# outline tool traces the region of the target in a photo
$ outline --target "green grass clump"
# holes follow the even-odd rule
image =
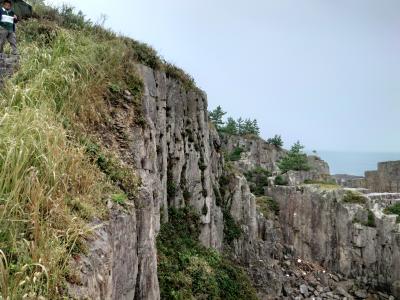
[[[259,211],[263,213],[264,217],[267,217],[271,215],[271,213],[275,215],[279,215],[280,210],[279,205],[273,198],[265,196],[260,196],[262,197],[257,197],[256,200],[257,207],[259,210]]]
[[[397,223],[400,223],[400,202],[397,203],[392,205],[386,208],[385,207],[384,213],[387,214],[394,214],[398,216],[397,219]]]
[[[343,202],[345,203],[360,204],[364,204],[366,203],[366,199],[361,193],[352,191],[346,191],[346,192],[343,198]]]
[[[112,200],[116,203],[120,205],[124,205],[128,199],[127,195],[123,193],[118,193],[120,194],[113,194],[111,197]]]
[[[239,299],[257,299],[255,291],[252,287],[251,283],[245,272],[215,250],[205,248],[197,241],[200,233],[200,221],[199,217],[193,209],[187,207],[180,209],[170,209],[169,214],[170,219],[169,223],[163,224],[159,235],[157,239],[158,258],[158,274],[160,286],[161,299]]]

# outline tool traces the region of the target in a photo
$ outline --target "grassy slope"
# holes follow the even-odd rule
[[[75,255],[85,251],[85,237],[91,233],[90,223],[93,218],[107,218],[106,202],[110,199],[121,204],[127,199],[134,200],[136,189],[139,183],[132,169],[122,163],[116,154],[112,153],[93,142],[97,126],[110,120],[108,100],[122,91],[129,90],[137,100],[132,104],[139,106],[143,84],[136,74],[134,64],[139,62],[156,69],[163,69],[169,76],[179,80],[187,89],[196,88],[193,79],[181,70],[161,59],[152,48],[133,40],[121,37],[85,21],[83,17],[66,8],[59,12],[35,1],[36,18],[22,22],[18,27],[21,55],[20,69],[0,93],[0,295],[4,298],[18,299],[24,296],[33,299],[55,299],[62,298],[65,282],[74,272],[68,268],[68,261]],[[180,266],[184,269],[192,268],[194,262],[210,264],[212,270],[225,277],[224,283],[235,285],[232,293],[242,293],[248,291],[253,298],[254,294],[251,289],[238,290],[247,279],[243,273],[216,253],[202,248],[194,238],[178,255],[190,253],[188,263]],[[159,275],[162,286],[163,297],[173,294],[199,296],[186,285],[181,292],[177,286],[162,285],[172,270],[162,267],[176,258],[168,257],[167,244],[161,242],[160,270]],[[215,282],[200,282],[204,291],[209,290],[211,299],[223,294],[222,285],[215,289]],[[186,279],[197,284],[197,273],[186,273]],[[179,238],[179,232],[164,230],[160,238],[165,237],[165,231]],[[227,293],[231,293],[233,287],[226,287]]]
[[[62,16],[42,7],[40,12],[49,20],[35,19],[25,21],[19,25],[19,34],[21,54],[21,65],[19,70],[0,95],[0,247],[1,251],[0,276],[1,293],[4,298],[20,299],[23,295],[31,298],[44,297],[56,300],[62,294],[64,279],[69,276],[68,261],[74,254],[84,251],[84,237],[90,233],[90,222],[94,217],[103,219],[107,216],[105,203],[113,194],[122,193],[113,181],[123,178],[125,167],[120,162],[86,141],[89,134],[88,128],[95,128],[96,124],[107,120],[106,96],[111,85],[130,90],[135,94],[140,94],[140,83],[134,74],[132,55],[132,46],[108,32],[88,25],[81,18],[67,12]],[[129,178],[135,178],[131,172]]]

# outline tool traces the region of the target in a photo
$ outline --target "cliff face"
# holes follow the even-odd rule
[[[373,194],[364,196],[365,204],[344,203],[343,199],[346,192],[342,189],[332,189],[322,190],[314,185],[298,187],[274,187],[269,189],[269,194],[279,202],[281,208],[280,217],[281,224],[285,224],[282,228],[285,243],[292,246],[297,256],[317,262],[329,269],[342,274],[350,278],[357,278],[363,282],[367,282],[375,287],[388,288],[398,295],[397,287],[400,279],[400,262],[399,258],[400,252],[400,224],[396,223],[396,217],[392,215],[386,215],[382,212],[382,208],[395,201],[400,195],[395,196],[391,195],[380,196]]]
[[[168,222],[168,208],[175,207],[192,206],[201,216],[201,228],[200,241],[205,246],[222,250],[224,237],[224,221],[222,209],[216,202],[215,190],[219,190],[219,179],[222,175],[224,166],[219,136],[208,120],[207,101],[205,94],[198,90],[185,88],[183,84],[174,79],[168,78],[165,73],[140,65],[138,71],[144,82],[144,94],[142,104],[142,115],[147,125],[142,128],[133,124],[131,120],[132,108],[127,105],[117,106],[112,113],[115,130],[103,138],[108,147],[118,150],[126,163],[133,165],[141,178],[142,185],[134,207],[130,207],[129,211],[121,211],[110,203],[111,219],[96,232],[97,237],[91,242],[89,255],[76,265],[84,279],[83,285],[71,285],[69,292],[79,298],[86,295],[90,298],[132,299],[133,294],[138,299],[159,299],[159,292],[155,240],[160,227],[160,222]],[[257,228],[255,198],[250,192],[243,176],[237,175],[228,182],[229,190],[230,211],[234,219],[241,224],[246,233],[246,240],[251,240],[257,236]]]
[[[230,254],[235,261],[245,267],[262,299],[279,298],[299,295],[306,296],[309,292],[331,299],[337,299],[333,292],[337,283],[332,283],[332,276],[310,261],[349,277],[354,277],[376,286],[387,286],[395,290],[399,280],[399,230],[394,218],[382,214],[382,206],[370,197],[365,207],[342,204],[343,190],[324,192],[311,186],[300,187],[304,180],[326,180],[330,170],[326,163],[313,156],[309,157],[311,172],[288,172],[289,187],[274,187],[270,185],[267,192],[279,206],[280,210],[265,209],[271,198],[253,195],[243,174],[257,167],[265,168],[276,175],[279,171],[276,163],[285,155],[285,151],[275,147],[258,138],[223,137],[221,141],[217,132],[208,120],[206,96],[201,90],[189,88],[175,79],[170,78],[164,73],[138,64],[138,72],[143,79],[144,93],[141,105],[144,126],[139,126],[133,120],[137,112],[132,106],[123,102],[113,104],[112,118],[113,128],[102,136],[105,145],[118,151],[124,162],[135,167],[142,182],[137,199],[123,209],[114,203],[109,203],[110,219],[106,222],[97,222],[94,238],[89,242],[89,254],[72,263],[80,280],[79,284],[70,283],[69,293],[77,299],[159,299],[160,293],[157,275],[157,259],[156,238],[162,222],[168,222],[168,208],[191,206],[200,214],[200,242],[207,247],[211,247]],[[228,216],[240,227],[241,235],[230,243],[226,242],[226,223]],[[222,154],[232,152],[237,146],[244,149],[240,159],[230,166],[226,166]],[[355,219],[363,221],[368,219],[368,209],[374,212],[377,226],[373,228],[356,223]],[[298,262],[297,257],[303,257],[311,263]],[[130,94],[125,94],[124,99],[130,100]]]

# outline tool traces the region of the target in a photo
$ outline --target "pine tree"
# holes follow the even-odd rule
[[[218,131],[222,129],[224,124],[223,119],[223,118],[226,114],[227,113],[223,111],[221,106],[217,106],[217,108],[212,111],[209,112],[209,117],[210,119],[216,127]]]
[[[236,121],[232,118],[230,116],[227,120],[226,124],[223,130],[225,133],[233,135],[237,135],[238,133],[238,125]]]
[[[243,135],[244,127],[244,120],[240,117],[237,121],[237,131],[239,135]]]
[[[279,148],[283,147],[283,141],[281,136],[280,135],[276,135],[272,138],[270,138],[266,141],[269,143]]]
[[[299,171],[303,170],[308,171],[310,168],[308,161],[307,155],[303,152],[304,146],[300,144],[299,140],[298,142],[297,142],[293,145],[291,149],[284,158],[280,161],[278,165],[283,174],[291,170]]]

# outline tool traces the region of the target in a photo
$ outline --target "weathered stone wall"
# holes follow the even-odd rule
[[[398,286],[400,282],[400,224],[396,223],[396,216],[383,214],[382,209],[388,204],[400,200],[395,200],[391,197],[387,199],[374,196],[366,199],[365,205],[343,203],[342,199],[345,192],[342,188],[325,190],[313,185],[294,187],[273,187],[268,189],[269,195],[280,203],[280,221],[282,228],[284,242],[292,247],[299,257],[317,262],[329,269],[342,274],[347,277],[356,278],[363,282],[367,282],[376,287],[391,289],[396,296],[400,297]],[[367,223],[369,210],[374,214],[376,227],[370,227],[362,225]]]
[[[228,153],[232,152],[235,148],[239,147],[243,149],[244,151],[241,158],[238,162],[235,162],[235,165],[243,172],[251,170],[257,167],[261,167],[268,170],[272,172],[278,171],[277,162],[286,154],[286,150],[280,148],[268,143],[262,139],[254,136],[249,137],[243,136],[236,136],[224,135],[222,138],[222,145],[224,150]]]
[[[365,176],[366,186],[369,190],[376,192],[400,192],[400,161],[390,161],[388,162],[384,162],[378,163],[378,167],[377,171],[369,171],[365,172]]]

